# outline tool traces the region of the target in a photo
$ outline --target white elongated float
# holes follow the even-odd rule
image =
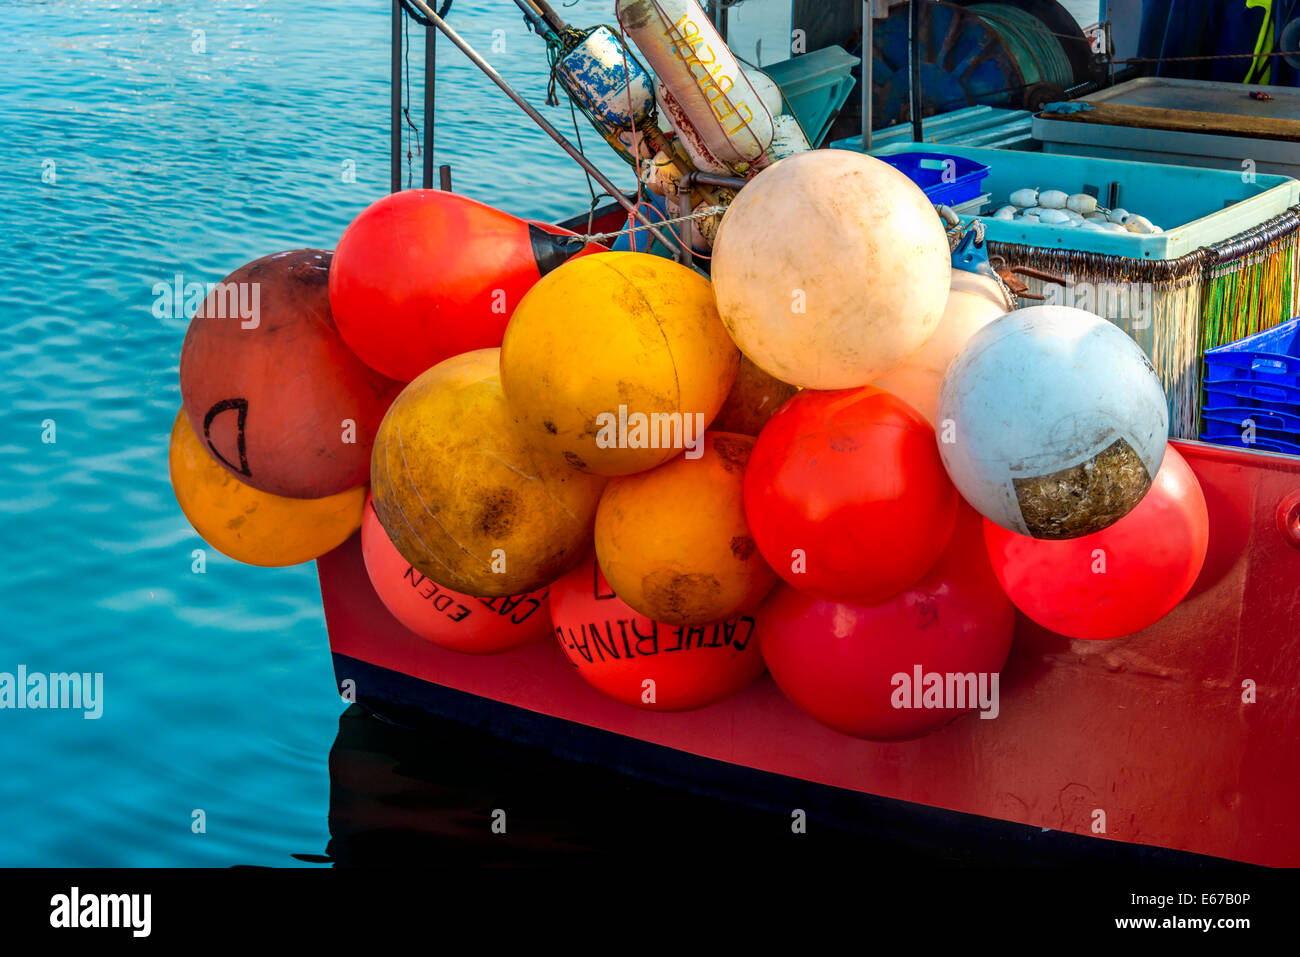
[[[774,136],[773,118],[761,92],[757,90],[695,0],[617,0],[616,9],[619,23],[653,69],[661,86],[669,91],[685,119],[709,154],[732,168],[762,162]]]

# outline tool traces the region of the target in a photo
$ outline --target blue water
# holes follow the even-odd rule
[[[329,756],[344,705],[336,696],[314,565],[275,571],[241,566],[208,549],[205,575],[191,572],[191,551],[204,546],[177,508],[167,478],[167,436],[179,402],[177,364],[186,321],[154,318],[152,286],[182,272],[187,281],[217,281],[240,264],[270,252],[302,246],[331,247],[354,214],[388,190],[389,16],[386,0],[172,3],[9,0],[0,9],[0,123],[6,155],[0,166],[0,394],[0,556],[0,671],[103,673],[103,717],[87,721],[76,711],[0,710],[0,865],[161,865],[292,864],[292,853],[320,854],[329,839]],[[445,41],[439,44],[437,162],[452,164],[455,189],[529,217],[559,218],[585,209],[590,201],[583,174]],[[545,94],[545,50],[508,0],[460,1],[449,18],[537,106]],[[583,2],[564,10],[578,24],[609,21],[613,3]],[[603,168],[630,184],[630,172],[607,150]],[[194,810],[206,815],[206,833],[191,830]],[[546,110],[556,124],[570,125],[568,110]],[[413,69],[423,62],[419,39],[410,50]]]

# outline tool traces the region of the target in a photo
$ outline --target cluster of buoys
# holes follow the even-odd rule
[[[1168,443],[1166,401],[1147,357],[1119,328],[1081,310],[1049,306],[1010,311],[999,283],[954,269],[943,224],[921,190],[887,164],[849,151],[817,150],[782,160],[756,174],[722,218],[710,279],[650,253],[605,251],[446,192],[413,190],[377,201],[346,230],[335,255],[309,251],[265,258],[234,274],[265,282],[261,331],[218,325],[201,310],[188,334],[181,369],[184,408],[173,437],[172,471],[182,508],[209,542],[238,559],[276,565],[316,557],[360,529],[366,572],[386,608],[410,631],[449,650],[500,653],[551,634],[581,678],[626,705],[661,711],[701,708],[740,691],[767,668],[786,697],[814,718],[846,734],[886,741],[928,733],[981,706],[1010,653],[1016,611],[1071,638],[1114,638],[1153,625],[1191,590],[1207,551],[1207,511],[1194,474]]]

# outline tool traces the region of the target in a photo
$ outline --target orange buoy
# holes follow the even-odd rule
[[[698,440],[723,403],[736,375],[739,353],[720,322],[708,281],[688,268],[658,256],[633,252],[609,252],[570,261],[539,282],[525,297],[511,319],[501,350],[501,381],[511,408],[532,443],[574,468],[600,475],[627,475],[661,465]]]
[[[371,444],[382,416],[401,385],[374,372],[349,351],[336,330],[329,308],[327,281],[331,254],[325,250],[301,249],[269,255],[236,269],[211,291],[189,325],[179,361],[182,401],[191,425],[215,459],[241,482],[265,492],[288,497],[321,498],[366,484]]]
[[[745,467],[755,442],[752,436],[709,431],[698,456],[688,452],[650,471],[612,479],[603,493],[596,515],[595,544],[598,561],[616,594],[634,610],[654,620],[673,625],[703,625],[739,615],[753,607],[773,586],[777,578],[759,553],[746,522],[743,498]]]
[[[783,403],[799,391],[798,387],[782,382],[761,369],[742,353],[734,383],[720,411],[710,426],[711,430],[757,436],[767,421]]]
[[[574,234],[557,227],[528,222],[461,195],[429,188],[392,193],[371,204],[349,224],[338,244],[330,277],[330,300],[341,335],[363,361],[385,375],[406,382],[445,359],[468,351],[500,346],[507,322],[523,296],[540,278],[571,258],[605,248],[566,240]]]
[[[748,615],[701,627],[661,624],[635,612],[613,593],[593,558],[587,560],[550,588],[551,619],[561,648],[582,677],[598,691],[630,706],[664,712],[690,710],[722,700],[743,689],[765,670],[755,635],[755,620]]]
[[[173,490],[184,514],[203,539],[223,554],[246,564],[269,567],[289,566],[316,559],[346,541],[361,524],[365,485],[318,499],[288,498],[267,493],[240,482],[211,457],[195,433],[183,408],[178,412],[172,429],[169,450],[169,467]]]
[[[551,628],[546,589],[513,596],[482,598],[470,596],[438,584],[424,575],[402,557],[385,532],[373,507],[373,501],[367,499],[361,533],[363,558],[372,586],[389,612],[406,628],[430,642],[454,651],[475,654],[493,654],[513,649],[544,637]]]
[[[536,450],[518,427],[501,391],[498,349],[484,349],[447,359],[418,377],[401,392],[384,419],[376,439],[371,467],[373,498],[378,518],[400,553],[421,572],[439,584],[470,595],[509,596],[543,588],[573,567],[590,550],[596,507],[606,479],[574,470]]]

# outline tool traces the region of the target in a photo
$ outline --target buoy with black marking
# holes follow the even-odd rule
[[[218,464],[194,432],[183,409],[174,421],[169,448],[169,471],[174,493],[186,517],[205,542],[236,561],[256,566],[283,567],[314,560],[345,542],[361,524],[365,485],[315,499],[282,497],[261,491],[241,482]]]
[[[194,431],[211,456],[239,480],[258,490],[286,497],[321,498],[366,484],[371,445],[385,411],[402,386],[365,365],[345,346],[331,315],[327,286],[332,254],[325,250],[304,249],[272,254],[241,267],[214,286],[190,323],[182,348],[179,371],[182,401]]]
[[[441,190],[423,189],[393,193],[368,206],[347,228],[337,246],[330,276],[330,302],[341,336],[363,361],[388,377],[407,382],[448,357],[479,349],[499,347],[507,322],[524,294],[541,278],[569,259],[605,248],[572,240],[574,234],[552,225],[526,221],[466,197]]]
[[[551,617],[557,642],[580,676],[598,691],[626,705],[652,711],[673,712],[703,707],[731,696],[753,682],[765,669],[755,630],[755,617],[747,614],[702,626],[673,625],[655,621],[635,611],[614,593],[593,558],[589,558],[550,588]]]

